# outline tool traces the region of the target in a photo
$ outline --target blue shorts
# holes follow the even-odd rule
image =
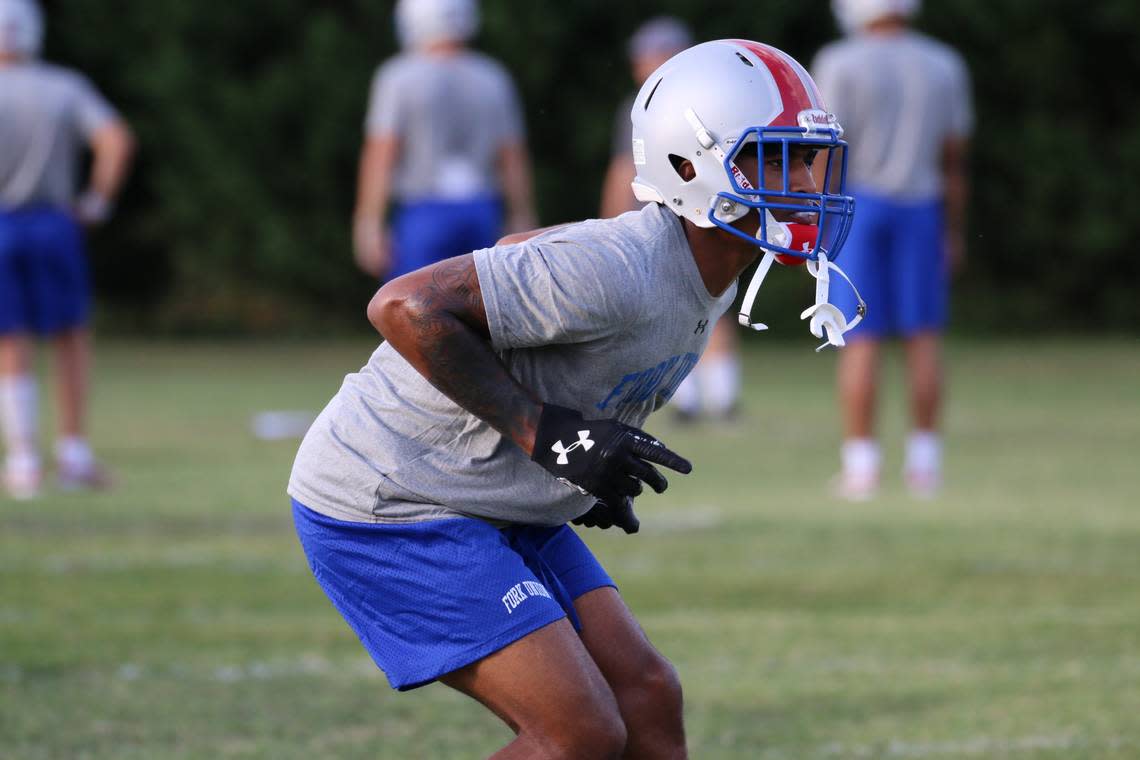
[[[403,524],[350,523],[322,515],[293,500],[293,514],[299,539],[318,583],[360,639],[393,688],[401,690],[416,688],[483,658],[534,631],[568,616],[580,628],[572,601],[590,590],[615,584],[571,527],[518,526],[500,529],[477,519],[455,518]]]
[[[64,211],[46,205],[0,211],[0,335],[21,332],[55,334],[86,323],[90,308],[90,288],[83,234],[78,224]]]
[[[486,197],[465,201],[424,200],[404,203],[397,206],[392,221],[393,268],[386,276],[391,279],[442,260],[492,246],[499,239],[502,223],[502,205],[496,197]]]
[[[867,315],[849,337],[884,337],[892,335],[910,336],[923,331],[941,331],[946,325],[948,314],[948,282],[941,201],[904,203],[855,190],[856,208],[852,228],[837,263],[852,280],[867,304]],[[857,302],[851,289],[841,278],[832,275],[830,299],[849,319],[853,317]]]

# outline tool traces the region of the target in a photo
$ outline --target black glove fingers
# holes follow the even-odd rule
[[[692,465],[688,460],[672,451],[657,439],[643,433],[638,435],[631,436],[629,450],[642,459],[667,467],[683,474],[691,473]]]
[[[633,498],[622,499],[621,505],[611,510],[614,514],[614,523],[623,529],[626,534],[633,534],[639,531],[640,522],[633,510]]]
[[[662,493],[668,488],[668,482],[664,475],[653,466],[631,454],[629,455],[627,465],[632,475],[649,485],[656,493]]]

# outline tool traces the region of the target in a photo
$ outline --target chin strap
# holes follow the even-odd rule
[[[821,251],[818,255],[818,261],[807,261],[807,270],[816,280],[816,303],[801,313],[800,319],[809,319],[809,330],[816,338],[824,338],[826,332],[826,342],[815,348],[817,352],[830,345],[841,347],[845,345],[844,334],[857,326],[866,314],[866,305],[852,281],[838,266],[828,260],[826,254]],[[854,319],[849,324],[841,311],[829,302],[829,270],[833,270],[845,280],[854,292],[858,303]]]
[[[821,251],[818,256],[818,261],[807,261],[807,270],[816,280],[816,303],[801,313],[801,319],[809,319],[809,329],[816,338],[826,337],[826,342],[816,348],[817,352],[829,345],[840,347],[845,345],[844,334],[857,326],[866,314],[866,305],[851,279]],[[758,331],[768,330],[765,324],[751,321],[751,313],[759,290],[777,255],[772,251],[766,250],[746,291],[738,317],[740,325]],[[849,324],[840,310],[829,302],[829,270],[834,270],[851,286],[858,302],[854,319]]]

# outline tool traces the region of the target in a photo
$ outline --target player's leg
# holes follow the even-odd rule
[[[27,218],[23,211],[13,212],[0,212],[0,431],[4,446],[3,482],[7,492],[15,498],[31,498],[38,494],[42,471],[38,449],[38,393],[32,366],[32,344],[29,331],[32,327],[33,317],[29,291],[28,250],[26,239]]]
[[[563,619],[538,630],[477,662],[441,677],[441,682],[479,701],[503,720],[516,734],[516,738],[492,757],[498,760],[542,758],[620,758],[626,743],[626,731],[617,702],[605,679],[569,622]]]
[[[525,556],[529,553],[523,539],[529,538],[541,565],[539,571],[559,593],[572,599],[580,624],[579,634],[616,697],[628,737],[624,758],[682,758],[686,756],[681,687],[674,668],[651,644],[617,591],[612,580],[588,548],[571,528],[564,526],[556,529],[527,529],[515,543]]]
[[[495,712],[519,735],[496,758],[619,758],[625,743],[625,732],[614,696],[567,619],[556,578],[536,576],[519,552],[523,549],[533,562],[536,552],[515,542],[510,529],[500,530],[480,520],[457,518],[411,523],[352,523],[326,517],[294,501],[293,509],[298,535],[318,583],[355,632],[394,688],[405,690],[440,681],[475,698]]]
[[[841,255],[840,264],[859,289],[867,304],[867,313],[862,323],[848,335],[848,345],[840,349],[837,364],[837,392],[843,425],[843,441],[840,452],[841,472],[835,484],[836,494],[842,498],[859,501],[873,497],[878,487],[881,457],[874,429],[878,398],[880,345],[882,338],[892,330],[893,312],[887,275],[890,267],[888,203],[863,192],[858,196],[859,210]],[[854,292],[842,282],[833,279],[830,301],[846,314],[853,314],[857,305]]]
[[[38,494],[42,479],[42,469],[38,446],[38,399],[37,386],[31,368],[32,347],[30,337],[24,332],[6,331],[0,334],[0,431],[3,435],[5,457],[3,475],[4,486],[11,497],[19,499],[31,499]]]
[[[70,216],[61,210],[42,211],[38,216],[36,229],[38,273],[36,280],[36,297],[40,312],[40,331],[53,336],[58,406],[58,432],[56,447],[59,483],[66,488],[101,488],[109,485],[109,477],[95,459],[86,435],[87,409],[90,386],[91,340],[88,325],[90,313],[90,284],[82,231]]]
[[[944,389],[941,334],[947,321],[948,281],[944,245],[941,206],[935,203],[913,205],[899,224],[900,250],[905,252],[894,271],[895,287],[899,294],[899,320],[905,343],[911,429],[907,442],[904,466],[904,476],[911,493],[923,499],[935,496],[941,484],[941,439],[939,433],[939,420]]]
[[[736,413],[741,380],[738,339],[739,328],[734,315],[725,315],[716,321],[706,350],[694,370],[699,376],[702,408],[715,418],[730,418]]]
[[[941,485],[941,438],[939,432],[939,418],[942,402],[943,382],[941,334],[931,331],[924,331],[908,337],[905,342],[910,396],[910,409],[912,421],[912,431],[908,437],[904,467],[904,477],[913,495],[922,498],[930,498],[936,495]]]
[[[601,587],[578,597],[575,603],[582,625],[581,637],[615,695],[628,735],[625,758],[681,759],[687,757],[683,719],[681,683],[674,667],[651,643],[616,589],[612,587]]]

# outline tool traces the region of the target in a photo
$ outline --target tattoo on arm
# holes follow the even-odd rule
[[[487,318],[473,258],[469,255],[441,262],[421,272],[411,286],[402,315],[389,341],[431,384],[468,411],[486,421],[530,454],[542,402],[511,375],[491,346]]]

